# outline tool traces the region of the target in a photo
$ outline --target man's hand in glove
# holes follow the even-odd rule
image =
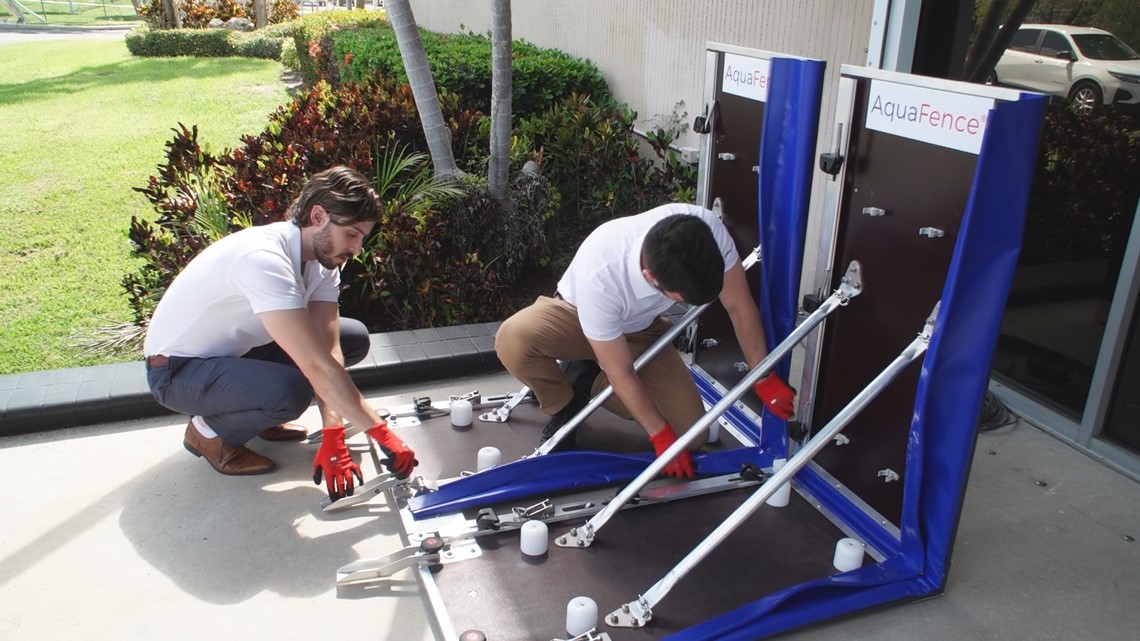
[[[790,420],[794,413],[794,406],[795,390],[789,386],[774,373],[770,374],[756,383],[754,387],[755,393],[773,415],[785,421]]]
[[[329,497],[333,502],[344,496],[352,496],[354,489],[353,474],[359,482],[363,483],[362,475],[345,444],[345,428],[341,425],[336,425],[322,429],[322,441],[313,463],[313,482],[320,485],[322,474],[325,478]]]
[[[418,464],[413,450],[393,433],[387,426],[386,422],[381,421],[367,431],[368,435],[377,441],[387,458],[382,461],[389,471],[396,474],[398,478],[403,479],[407,478]]]
[[[664,473],[669,476],[680,479],[693,478],[693,462],[687,450],[682,450],[664,469]],[[667,422],[662,429],[649,437],[657,455],[659,457],[678,439],[671,426]]]

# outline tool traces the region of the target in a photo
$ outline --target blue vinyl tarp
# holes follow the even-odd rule
[[[768,350],[775,348],[795,329],[799,305],[798,296],[802,268],[825,64],[821,61],[783,58],[773,58],[770,63],[771,82],[759,140],[758,221],[762,258],[759,266],[762,285],[756,295],[765,329]],[[786,455],[788,448],[786,422],[765,411],[759,436],[760,447]],[[789,377],[790,359],[785,358],[773,370],[785,380]]]
[[[999,104],[991,111],[970,194],[945,286],[934,334],[922,366],[908,444],[900,541],[896,552],[882,562],[850,572],[810,581],[766,596],[750,604],[667,637],[676,641],[750,641],[887,603],[930,595],[943,589],[976,435],[977,421],[1005,303],[1020,248],[1045,101],[1042,96],[1023,96],[1020,101]]]

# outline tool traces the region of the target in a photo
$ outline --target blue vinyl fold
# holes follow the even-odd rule
[[[989,376],[990,363],[1020,248],[1045,101],[1041,96],[1023,95],[1020,101],[997,104],[990,115],[969,198],[943,292],[936,327],[922,366],[908,443],[900,535],[897,553],[880,562],[854,571],[813,580],[771,594],[745,606],[667,637],[674,641],[750,641],[896,601],[928,596],[943,590],[975,442],[978,417]],[[812,483],[813,495],[825,505],[839,505],[847,500],[827,484]]]

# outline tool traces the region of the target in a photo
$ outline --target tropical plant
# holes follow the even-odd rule
[[[366,246],[359,259],[347,266],[341,278],[352,294],[341,302],[344,313],[364,318],[372,325],[407,329],[448,325],[482,320],[502,306],[503,293],[477,254],[448,241],[448,221],[440,212],[440,208],[464,196],[465,191],[448,178],[433,174],[427,153],[411,152],[390,136],[376,154],[377,160],[373,184],[385,205],[381,220],[366,240]]]

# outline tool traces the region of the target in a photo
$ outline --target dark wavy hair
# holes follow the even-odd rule
[[[360,222],[378,222],[383,212],[382,202],[366,177],[355,170],[345,166],[335,166],[313,175],[307,182],[300,193],[286,211],[285,218],[303,228],[311,225],[311,213],[314,205],[320,205],[329,213],[331,222],[343,227]]]
[[[657,280],[658,287],[664,291],[680,293],[685,302],[694,305],[701,305],[712,301],[718,296],[723,286],[725,264],[720,249],[708,225],[699,217],[683,214],[675,214],[662,219],[651,228],[643,242],[642,253],[645,265]]]

